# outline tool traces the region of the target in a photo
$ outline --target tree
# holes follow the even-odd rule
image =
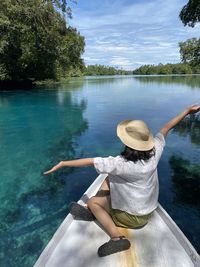
[[[195,66],[194,67],[190,65],[188,63],[166,64],[162,65],[161,63],[157,65],[144,65],[133,71],[133,74],[164,74],[162,75],[169,74],[186,74],[199,73],[199,69]]]
[[[172,73],[175,74],[192,74],[193,72],[193,71],[190,65],[189,64],[181,63],[177,63],[179,64],[174,64],[170,65],[172,66]]]
[[[195,38],[191,38],[193,39],[189,39],[184,42],[180,42],[179,44],[181,57],[182,62],[187,63],[188,63],[193,66],[196,66],[200,64],[200,37],[199,39]]]
[[[65,13],[69,16],[68,17],[72,18],[72,12],[71,8],[67,5],[68,1],[64,0],[45,0],[44,2],[48,3],[49,2],[50,2],[57,7],[57,9],[62,11],[64,15]],[[72,2],[76,2],[75,0]]]
[[[69,13],[67,6],[66,1],[34,0],[1,0],[0,5],[0,80],[31,80],[56,79],[69,73],[72,68],[79,68],[83,63],[80,57],[84,50],[84,39],[76,30],[66,25],[65,16],[60,13],[63,12]]]
[[[197,22],[200,22],[200,1],[198,0],[189,0],[187,4],[183,7],[179,15],[182,22],[183,22],[184,26],[189,25],[187,26],[194,27]]]
[[[83,71],[85,67],[83,60],[82,61],[81,56],[84,51],[85,42],[83,37],[77,32],[77,30],[71,27],[68,27],[66,31],[66,35],[62,38],[59,58],[57,60],[58,72],[60,77],[73,76],[80,76]]]
[[[166,64],[162,66],[161,66],[159,71],[157,72],[160,74],[171,74],[172,73],[172,69],[170,64]],[[158,67],[159,69],[159,66]]]
[[[123,70],[108,66],[101,65],[97,65],[97,64],[95,65],[89,65],[86,67],[85,74],[86,75],[90,76],[95,75],[126,75],[131,74],[131,71],[129,71]]]

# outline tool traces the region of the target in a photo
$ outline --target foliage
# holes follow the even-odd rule
[[[184,26],[188,25],[189,26],[194,27],[197,22],[200,22],[200,1],[198,0],[189,0],[187,4],[183,7],[179,15],[182,22],[183,22]]]
[[[115,69],[117,68],[101,65],[88,65],[85,70],[85,75],[89,76],[92,75],[126,75],[131,74],[131,71],[127,71],[119,69]]]
[[[193,66],[197,66],[200,65],[200,37],[199,39],[195,38],[191,38],[193,39],[189,39],[184,42],[181,42],[179,43],[180,51],[182,62],[187,63],[188,63]]]
[[[157,65],[144,65],[138,68],[133,71],[133,74],[140,74],[144,75],[155,74],[185,74],[200,73],[200,71],[198,68],[194,67],[192,68],[189,64],[185,63],[169,64],[161,64],[161,63]]]
[[[84,38],[73,28],[67,27],[64,15],[59,12],[59,8],[68,13],[65,1],[21,0],[2,0],[0,4],[0,80],[13,80],[17,81],[22,80],[32,80],[55,79],[68,75],[72,69],[79,69],[83,68],[83,62],[80,57],[84,50]]]
[[[71,19],[72,17],[72,12],[71,8],[67,5],[67,1],[65,0],[45,0],[45,2],[52,2],[52,4],[56,6],[57,9],[62,11],[64,15],[66,13]]]

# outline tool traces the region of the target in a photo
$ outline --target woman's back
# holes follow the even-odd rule
[[[138,215],[145,215],[150,213],[157,207],[158,203],[158,198],[159,188],[157,170],[157,165],[162,154],[163,149],[165,144],[164,136],[160,132],[154,137],[155,151],[155,155],[146,161],[142,160],[138,160],[137,162],[127,161],[123,156],[111,157],[104,158],[98,157],[94,159],[94,165],[98,173],[108,173],[109,177],[110,189],[112,204],[112,208],[115,209],[123,210],[131,214]]]

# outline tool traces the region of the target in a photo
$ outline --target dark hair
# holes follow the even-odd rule
[[[132,161],[136,163],[138,160],[142,160],[146,161],[150,159],[151,157],[155,155],[155,148],[152,149],[147,151],[139,151],[131,148],[127,146],[125,146],[124,149],[125,150],[121,152],[121,155],[124,159]]]

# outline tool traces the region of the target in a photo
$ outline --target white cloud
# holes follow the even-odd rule
[[[115,65],[119,67],[130,68],[138,67],[139,64],[154,64],[171,62],[174,63],[180,61],[179,50],[178,43],[192,37],[199,37],[200,24],[194,28],[184,27],[179,18],[179,13],[186,0],[143,0],[139,1],[123,0],[119,1],[115,0],[103,1],[98,0],[86,2],[79,0],[77,8],[74,9],[74,18],[72,21],[72,25],[78,28],[81,34],[85,36],[86,44],[85,52],[83,56],[86,64],[94,64]]]
[[[126,58],[120,57],[115,57],[117,56],[113,57],[110,61],[110,65],[112,65],[116,67],[118,67],[129,70],[132,69],[132,62]]]

